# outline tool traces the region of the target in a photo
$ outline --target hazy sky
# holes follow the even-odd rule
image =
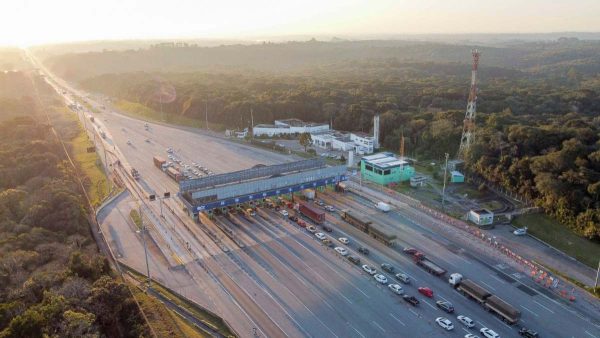
[[[359,0],[280,0],[276,1],[258,0],[138,0],[0,0],[0,44],[25,45],[53,42],[106,39],[151,38],[245,38],[263,36],[292,35],[345,35],[411,33],[513,33],[579,31],[600,31],[600,0]]]

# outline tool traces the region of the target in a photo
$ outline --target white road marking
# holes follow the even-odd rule
[[[372,323],[384,332],[386,332],[386,330],[377,323],[378,322],[372,321]]]
[[[471,332],[467,330],[467,329],[463,327],[462,329],[466,332],[467,332],[467,334],[471,333]]]
[[[392,313],[389,313],[391,317],[392,317],[399,322],[404,326],[406,326],[404,322],[402,322],[399,318],[395,317]]]
[[[420,315],[413,310],[409,308],[409,311],[413,313],[414,315],[418,317]]]
[[[476,321],[483,327],[489,328],[489,326],[479,321]]]
[[[438,294],[437,296],[447,302],[449,302],[449,301],[440,295]]]
[[[349,324],[350,327],[352,327],[352,329],[358,333],[361,337],[366,338],[361,332],[351,325]]]
[[[534,302],[543,308],[554,314],[555,312],[550,309],[549,308],[534,300],[533,302]]]
[[[422,301],[434,309],[438,309],[435,307],[425,300]]]
[[[480,281],[480,282],[488,287],[493,290],[497,290],[495,288],[488,284],[483,281]]]
[[[506,284],[506,282],[500,279],[493,275],[490,275],[490,276],[503,284]]]
[[[533,311],[524,306],[521,305],[521,307],[531,313],[537,317],[539,317],[539,315]]]
[[[592,337],[597,338],[597,337],[592,334],[586,330],[585,329],[585,333]]]

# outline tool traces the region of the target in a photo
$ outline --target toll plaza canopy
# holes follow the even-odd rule
[[[347,180],[345,166],[327,166],[323,158],[305,160],[268,166],[260,166],[235,172],[182,181],[179,183],[180,189],[179,195],[187,206],[194,214],[200,212],[226,206],[249,202],[272,196],[292,193],[306,189],[329,185],[334,185],[339,182]]]

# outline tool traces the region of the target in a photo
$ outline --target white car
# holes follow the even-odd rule
[[[285,210],[281,210],[280,213],[282,215],[285,217],[289,216],[289,213]]]
[[[498,338],[501,336],[494,331],[488,328],[484,328],[486,327],[480,329],[480,332],[484,337],[489,338]]]
[[[320,232],[316,233],[315,232],[315,236],[320,240],[322,240],[326,238],[325,234],[324,234]]]
[[[463,337],[466,338],[478,338],[480,337],[473,334],[469,334],[471,333],[467,334]]]
[[[328,205],[324,207],[324,209],[330,212],[334,212],[335,210],[335,208],[333,206],[329,205]]]
[[[343,256],[347,256],[348,255],[348,251],[344,248],[340,247],[335,247],[334,250],[339,253],[339,254]]]
[[[372,275],[376,274],[376,269],[374,269],[374,268],[370,266],[365,264],[366,265],[362,265],[362,269],[369,274]]]
[[[525,226],[524,228],[520,228],[513,231],[513,234],[517,236],[523,236],[527,234],[527,229]]]
[[[391,291],[399,295],[402,295],[404,292],[402,288],[399,284],[389,284],[388,287]]]
[[[316,228],[313,226],[311,225],[306,228],[307,230],[308,231],[312,233],[315,233],[316,232]]]
[[[439,317],[435,319],[436,323],[443,328],[448,331],[453,330],[454,327],[451,321],[446,318],[442,317]]]
[[[374,277],[376,281],[382,284],[387,284],[387,281],[388,283],[387,277],[381,274],[375,274]]]
[[[341,237],[337,239],[342,243],[347,245],[348,243],[349,245],[349,241],[348,238],[344,237]]]
[[[457,315],[457,320],[466,326],[466,327],[471,328],[475,327],[475,324],[473,320],[463,315],[459,315],[458,317]]]

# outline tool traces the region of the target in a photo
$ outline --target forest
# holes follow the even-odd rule
[[[373,114],[381,114],[381,142],[385,148],[397,151],[401,134],[407,138],[407,154],[420,160],[441,159],[444,153],[456,154],[461,133],[470,79],[470,50],[478,46],[409,41],[357,41],[325,42],[312,40],[304,42],[272,43],[210,47],[168,45],[162,44],[143,49],[64,54],[48,57],[45,61],[57,74],[78,82],[85,89],[102,93],[122,101],[137,103],[155,110],[201,120],[207,115],[209,121],[230,128],[248,128],[252,108],[255,123],[270,123],[275,119],[297,117],[311,121],[332,122],[334,129],[371,132]],[[600,240],[600,42],[566,38],[548,42],[518,42],[477,47],[482,51],[478,97],[476,142],[467,159],[468,174],[479,176],[529,198],[576,233],[594,240]],[[164,88],[169,88],[169,98],[164,97]]]
[[[87,218],[89,211],[75,178],[75,171],[68,163],[62,146],[53,133],[40,106],[34,98],[35,86],[45,99],[52,101],[52,90],[40,77],[24,72],[0,73],[0,186],[0,337],[137,337],[150,335],[127,285],[113,278],[107,259],[99,253]],[[76,135],[80,127],[72,120],[62,119],[58,112],[50,110],[51,120],[62,136]]]

